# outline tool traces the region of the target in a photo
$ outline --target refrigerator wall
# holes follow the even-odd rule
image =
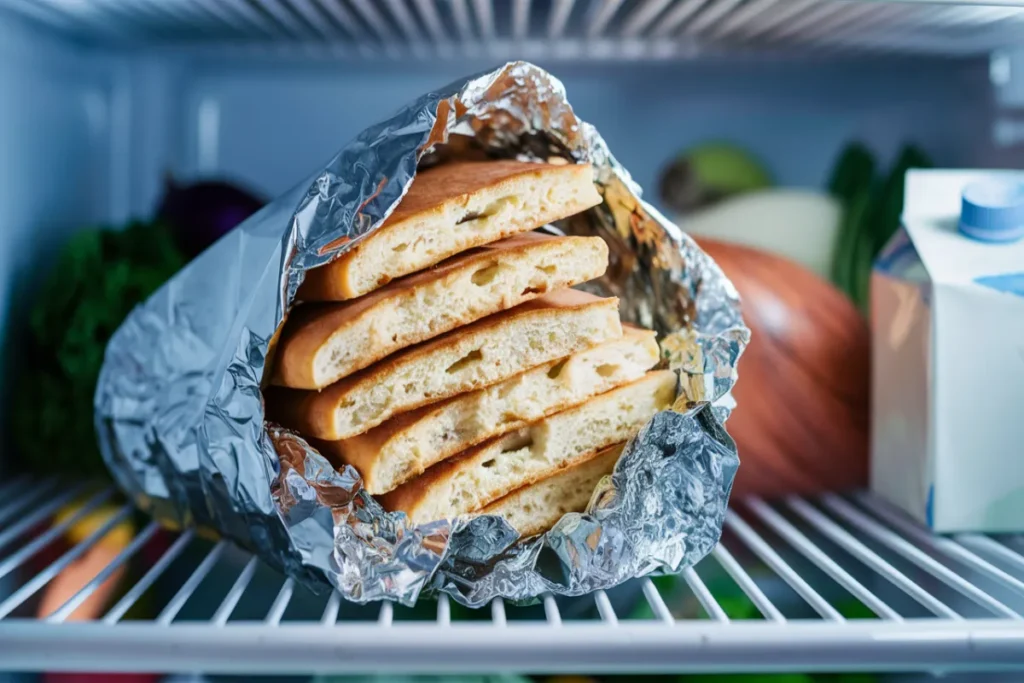
[[[25,298],[49,264],[48,257],[77,227],[116,217],[115,205],[121,201],[113,184],[124,162],[118,138],[111,132],[122,124],[118,104],[121,98],[114,77],[119,64],[107,55],[86,51],[5,18],[0,19],[0,335],[5,363],[0,369],[0,387],[11,360],[18,357],[19,331],[25,320]]]
[[[885,158],[904,142],[915,140],[942,161],[974,165],[994,152],[990,141],[991,99],[986,60],[940,61],[886,59],[814,61],[802,60],[760,61],[750,58],[659,64],[551,62],[541,63],[561,78],[577,113],[598,127],[617,156],[652,197],[656,192],[658,172],[674,154],[697,142],[720,138],[737,142],[766,160],[782,185],[820,186],[842,143],[861,138]],[[187,173],[225,173],[252,181],[265,192],[279,193],[313,169],[359,131],[406,103],[417,94],[493,65],[487,62],[443,63],[433,67],[305,62],[251,64],[200,61],[183,68],[177,88],[186,107],[181,113],[184,158],[175,160]]]

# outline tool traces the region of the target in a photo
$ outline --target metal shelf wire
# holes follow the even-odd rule
[[[363,59],[466,58],[674,59],[691,57],[705,51],[781,50],[926,53],[940,55],[978,55],[1024,43],[1024,0],[244,0],[140,2],[135,0],[0,0],[0,11],[5,9],[52,30],[83,40],[106,44],[148,47],[162,45],[266,50],[279,54],[281,46],[298,46],[302,54],[313,52]]]
[[[336,594],[316,596],[225,541],[207,541],[191,530],[175,535],[147,522],[78,592],[47,614],[39,614],[38,597],[44,588],[133,514],[132,506],[120,505],[78,545],[57,547],[75,522],[116,497],[113,488],[90,493],[74,516],[46,524],[61,507],[82,494],[84,488],[14,480],[0,489],[0,668],[33,671],[202,671],[218,673],[526,671],[530,672],[726,672],[778,670],[951,671],[1024,670],[1024,537],[968,534],[937,538],[886,503],[866,494],[766,502],[757,498],[738,501],[727,520],[722,542],[707,560],[677,577],[645,579],[575,600],[546,596],[535,606],[518,606],[496,601],[483,610],[467,610],[443,597],[413,609],[385,604],[359,606],[343,602]],[[130,577],[104,613],[89,621],[69,621],[76,609],[110,577],[127,566]]]

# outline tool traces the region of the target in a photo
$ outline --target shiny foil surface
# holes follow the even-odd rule
[[[329,584],[355,603],[386,599],[406,604],[441,590],[467,606],[480,606],[497,597],[526,602],[545,593],[578,595],[654,572],[677,572],[701,559],[718,541],[738,460],[734,444],[723,429],[738,359],[750,335],[740,316],[737,293],[716,265],[682,232],[640,199],[640,191],[594,128],[576,117],[558,80],[534,65],[518,62],[422,96],[393,117],[362,132],[327,165],[240,226],[195,260],[128,318],[110,341],[95,398],[95,419],[104,459],[119,484],[140,506],[169,526],[211,528],[259,554],[267,562],[314,589]],[[504,520],[491,516],[439,521],[414,528],[401,513],[388,514],[364,490],[354,468],[337,471],[298,435],[264,423],[261,385],[278,328],[307,270],[325,263],[380,225],[400,200],[419,168],[452,158],[489,157],[592,163],[605,203],[550,228],[565,233],[602,235],[611,247],[609,272],[588,289],[620,297],[623,319],[658,330],[666,364],[680,373],[680,391],[673,410],[658,414],[626,448],[613,474],[599,485],[586,514],[568,514],[548,534],[522,542]]]

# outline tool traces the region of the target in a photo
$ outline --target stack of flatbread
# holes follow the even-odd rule
[[[660,353],[653,332],[621,325],[616,298],[602,298],[571,288],[605,274],[609,249],[600,237],[545,235],[533,230],[597,205],[601,200],[588,165],[486,161],[449,163],[419,173],[402,201],[381,227],[327,265],[309,272],[280,336],[267,403],[268,417],[300,432],[337,466],[349,464],[360,472],[366,489],[390,511],[403,511],[417,524],[473,513],[502,514],[524,537],[545,531],[565,513],[584,509],[599,479],[613,469],[623,443],[675,398],[675,374],[656,370]]]

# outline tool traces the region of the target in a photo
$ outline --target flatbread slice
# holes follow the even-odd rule
[[[589,164],[555,164],[495,160],[450,162],[418,173],[405,196],[382,226],[328,264],[308,272],[299,293],[302,300],[347,300],[371,292],[396,278],[428,268],[461,251],[540,227],[547,223],[571,216],[599,204],[602,200],[593,182],[593,171]]]
[[[530,368],[568,355],[622,335],[617,298],[603,298],[572,289],[565,289],[543,296],[387,357],[382,361],[318,392],[271,388],[266,392],[268,417],[311,437],[328,440],[344,439],[369,430],[396,414],[507,379]]]
[[[567,513],[585,511],[598,484],[603,477],[612,473],[623,449],[623,443],[598,452],[593,458],[536,483],[516,490],[482,509],[480,513],[501,516],[524,538],[538,535],[550,529]]]
[[[420,524],[474,512],[517,489],[534,483],[591,458],[595,453],[609,446],[629,439],[656,413],[670,406],[676,395],[676,375],[671,370],[649,372],[645,377],[601,395],[581,405],[543,419],[529,426],[487,442],[429,468],[423,475],[378,498],[387,511],[404,511],[413,523]]]
[[[550,292],[601,276],[607,267],[608,247],[601,237],[559,237],[530,232],[480,247],[451,258],[435,268],[399,279],[369,294],[349,302],[298,307],[282,331],[273,383],[294,388],[320,389],[399,350]]]
[[[626,326],[622,337],[579,352],[571,356],[541,365],[496,384],[398,415],[365,433],[341,441],[317,443],[321,452],[334,462],[352,465],[361,473],[365,490],[374,495],[387,492],[417,476],[434,464],[480,443],[581,403],[594,396],[640,378],[659,361],[659,349],[654,332]]]

